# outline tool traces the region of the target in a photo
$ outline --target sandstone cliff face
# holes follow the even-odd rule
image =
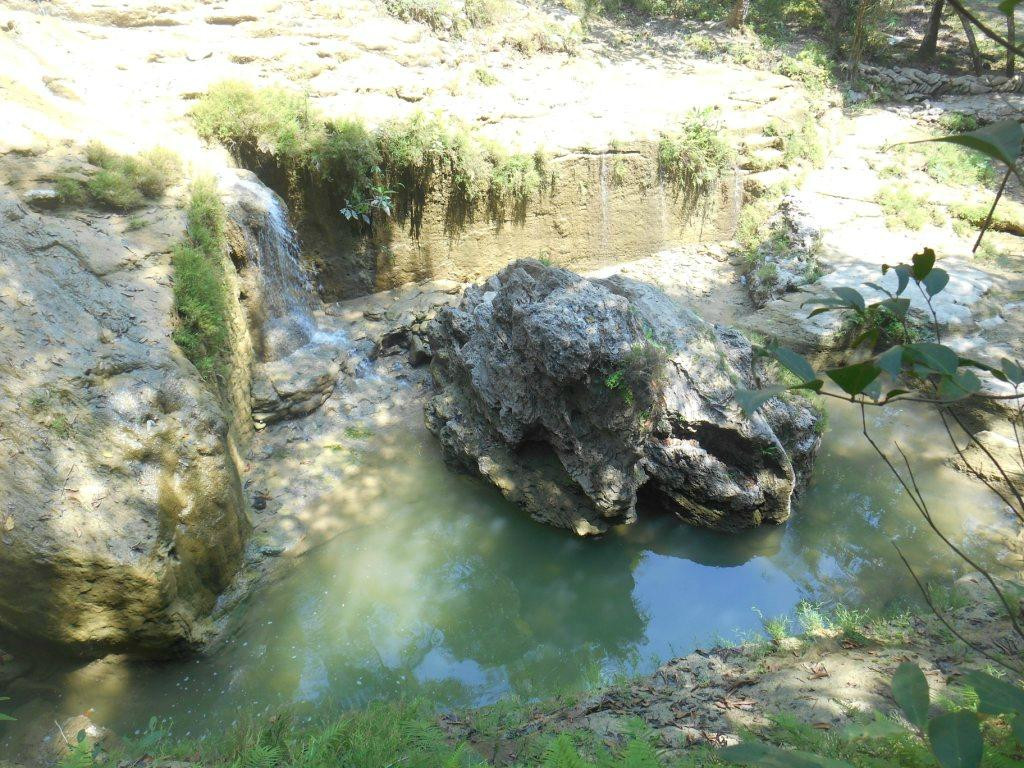
[[[818,446],[815,413],[800,401],[776,401],[764,416],[744,417],[733,399],[734,389],[758,383],[750,344],[738,333],[709,325],[650,286],[621,277],[591,280],[529,260],[516,262],[483,284],[469,289],[460,307],[443,310],[429,331],[439,392],[427,406],[427,424],[438,437],[448,459],[486,477],[537,519],[584,535],[602,532],[610,525],[635,520],[638,491],[645,486],[662,503],[685,520],[714,528],[733,529],[788,519],[792,499]]]
[[[0,191],[0,559],[0,628],[66,644],[81,654],[121,650],[164,655],[201,642],[206,631],[205,618],[241,563],[248,522],[221,404],[170,339],[173,319],[169,250],[182,233],[182,213],[167,206],[139,211],[147,226],[130,232],[125,217],[79,211],[64,215],[35,213],[7,189]]]

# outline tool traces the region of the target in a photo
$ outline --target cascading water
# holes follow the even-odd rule
[[[297,235],[290,223],[285,203],[275,192],[253,177],[240,176],[236,182],[252,204],[247,207],[257,220],[248,227],[248,259],[256,266],[261,297],[264,355],[265,359],[276,359],[286,356],[319,335],[314,313],[320,306],[312,281],[300,262],[300,247]]]

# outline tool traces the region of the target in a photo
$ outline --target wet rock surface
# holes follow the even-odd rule
[[[603,532],[611,524],[632,522],[636,515],[637,495],[642,486],[660,503],[688,521],[715,528],[734,529],[784,520],[818,443],[815,414],[802,401],[777,401],[762,415],[745,419],[732,397],[736,387],[755,386],[758,380],[750,344],[736,332],[711,326],[652,287],[619,275],[595,281],[532,260],[517,261],[483,284],[469,288],[460,307],[442,310],[429,331],[437,393],[426,407],[427,426],[436,434],[448,460],[488,479],[538,520],[585,535]]]

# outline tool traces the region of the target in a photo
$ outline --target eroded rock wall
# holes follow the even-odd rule
[[[520,205],[497,206],[484,202],[471,211],[452,211],[446,188],[434,187],[423,203],[379,231],[372,240],[356,238],[330,201],[312,197],[299,224],[305,258],[315,263],[325,300],[332,301],[393,288],[408,282],[440,278],[462,281],[481,280],[517,258],[536,258],[577,271],[645,257],[663,248],[684,243],[720,241],[732,237],[742,199],[737,177],[729,173],[708,194],[693,200],[659,177],[655,144],[641,141],[630,147],[604,152],[575,152],[551,159],[550,172],[537,195]]]
[[[128,228],[126,217],[85,212],[39,213],[30,210],[8,187],[0,191],[0,584],[0,628],[65,644],[80,654],[126,651],[161,655],[184,650],[201,642],[210,630],[206,617],[240,565],[249,526],[222,402],[170,340],[174,322],[169,249],[183,235],[183,213],[171,204],[145,210],[146,227]],[[238,365],[229,389],[242,399],[246,365]],[[238,339],[244,339],[243,319],[231,318]],[[245,345],[241,342],[231,354],[244,361]]]

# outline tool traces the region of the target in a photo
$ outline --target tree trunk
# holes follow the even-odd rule
[[[983,72],[982,60],[971,21],[963,13],[958,10],[957,12],[964,30],[968,43],[974,70],[977,76],[981,76]]]
[[[727,23],[729,28],[736,29],[740,28],[745,24],[749,10],[750,0],[735,0]]]
[[[919,48],[919,57],[924,60],[931,60],[935,55],[937,51],[937,42],[941,24],[943,12],[945,8],[945,0],[935,0],[929,18],[925,33]]]
[[[1006,72],[1008,77],[1013,77],[1015,74],[1015,58],[1016,54],[1012,48],[1016,46],[1015,21],[1015,10],[1011,10],[1007,18],[1007,34],[1008,40],[1011,44],[1011,48],[1007,50],[1007,59]]]

